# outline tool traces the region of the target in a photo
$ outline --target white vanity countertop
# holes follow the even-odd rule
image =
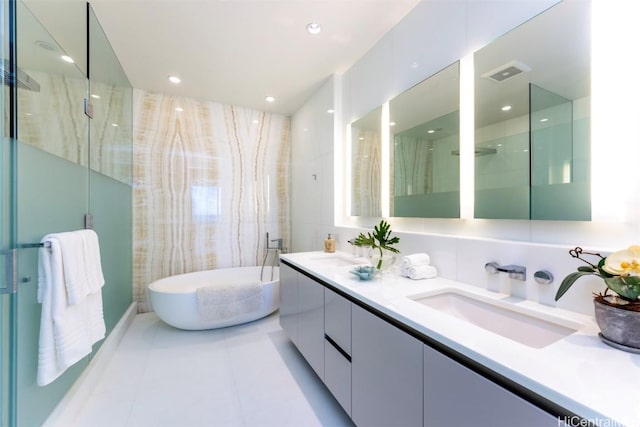
[[[598,337],[599,329],[591,317],[561,309],[550,307],[526,300],[513,299],[506,295],[442,278],[411,280],[390,272],[379,275],[371,281],[361,281],[349,271],[359,260],[346,253],[305,252],[280,255],[282,259],[392,318],[466,356],[494,371],[597,425],[640,427],[640,355],[617,350],[603,343]],[[569,322],[585,325],[582,329],[543,348],[532,348],[426,306],[406,297],[418,294],[436,293],[449,288],[497,300],[502,300],[534,312],[542,317],[549,316],[565,319]],[[360,259],[364,265],[367,260]]]

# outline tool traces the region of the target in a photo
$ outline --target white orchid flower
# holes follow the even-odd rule
[[[631,275],[640,276],[640,245],[634,245],[624,250],[618,251],[610,255],[606,258],[603,270],[613,275],[627,276]]]

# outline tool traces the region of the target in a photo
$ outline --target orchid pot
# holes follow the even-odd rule
[[[570,274],[562,281],[555,298],[557,302],[580,277],[591,275],[599,276],[606,286],[604,293],[594,295],[595,319],[601,331],[599,335],[603,342],[619,349],[635,353],[640,353],[640,246],[632,246],[627,249],[615,252],[606,257],[594,252],[587,252],[578,246],[570,251],[571,256],[582,261],[588,265],[578,267],[577,271]],[[583,257],[585,255],[599,258],[598,264],[594,264]]]

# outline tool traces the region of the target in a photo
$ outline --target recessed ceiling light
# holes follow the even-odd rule
[[[419,63],[415,61],[411,63],[410,67],[414,69],[417,69],[419,67]]]
[[[26,115],[24,116],[32,116],[33,114],[28,112],[24,114]]]
[[[539,120],[541,121],[539,122],[546,122],[550,120],[548,118],[544,118]]]
[[[91,94],[91,97],[95,99],[99,99],[101,98],[100,95],[96,94]]]
[[[111,126],[116,127],[118,127],[120,125],[116,123],[112,123]]]
[[[304,132],[308,132],[308,128],[304,128],[303,130]]]
[[[502,109],[500,110],[505,111],[509,111],[513,108],[512,107],[511,105],[506,105],[500,108]]]
[[[329,109],[328,108],[327,113],[332,114],[334,113],[334,110],[333,109]]]
[[[306,28],[308,33],[315,35],[320,33],[321,31],[321,26],[317,23],[312,23],[314,22],[307,24]]]
[[[61,58],[64,61],[68,63],[74,63],[74,61],[72,57],[66,55],[62,55]]]
[[[359,137],[358,140],[362,141],[366,138],[363,137]]]
[[[396,124],[396,123],[392,121],[392,122],[389,123],[390,126],[395,126]]]
[[[168,78],[170,82],[175,83],[173,84],[178,84],[182,81],[181,80],[179,77],[175,76],[169,76]]]
[[[431,129],[426,132],[430,134],[436,133],[435,132],[435,130]]]
[[[275,102],[275,97],[271,96],[266,96],[265,99],[265,101],[271,103]]]
[[[177,107],[176,106],[175,111],[180,112],[184,111],[183,108],[179,107]]]
[[[253,124],[258,124],[259,122],[259,120],[255,119],[253,120],[252,121]]]

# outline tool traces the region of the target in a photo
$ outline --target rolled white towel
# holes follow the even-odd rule
[[[434,278],[437,277],[437,271],[436,267],[428,265],[419,265],[421,266],[409,267],[403,269],[403,274],[404,276],[414,280]]]
[[[408,267],[422,265],[430,265],[430,256],[426,253],[416,253],[409,255],[403,256],[401,263],[402,267]]]

